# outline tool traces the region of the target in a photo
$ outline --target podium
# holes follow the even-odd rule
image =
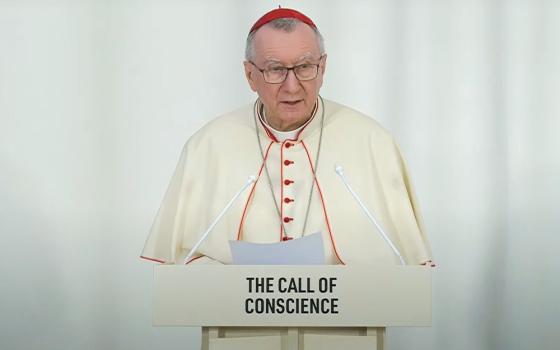
[[[431,270],[421,266],[379,266],[361,265],[351,266],[329,265],[295,266],[249,265],[162,265],[154,267],[154,293],[153,326],[202,326],[202,350],[266,349],[271,350],[328,350],[332,349],[359,350],[385,349],[385,328],[391,326],[431,326]]]

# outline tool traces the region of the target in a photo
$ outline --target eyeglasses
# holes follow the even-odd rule
[[[283,83],[286,79],[289,71],[293,71],[296,77],[300,81],[307,81],[315,79],[318,75],[320,63],[316,64],[306,63],[290,67],[278,66],[274,66],[269,68],[263,69],[259,68],[255,63],[249,60],[248,62],[257,68],[263,75],[265,82],[272,84],[278,84]],[[323,54],[319,59],[320,61],[323,57]]]

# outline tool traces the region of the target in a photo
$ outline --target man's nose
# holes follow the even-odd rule
[[[299,90],[301,87],[300,81],[297,78],[294,71],[290,69],[287,73],[286,79],[283,83],[283,88],[289,92],[293,92]]]

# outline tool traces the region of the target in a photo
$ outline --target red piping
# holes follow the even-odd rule
[[[313,166],[309,152],[303,140],[302,143],[303,146],[307,155],[309,163],[311,167],[313,173],[314,181],[317,186],[318,192],[319,192],[323,209],[324,215],[329,233],[330,238],[333,249],[337,258],[342,265],[346,265],[340,256],[337,250],[335,242],[333,236],[332,231],[328,217],[327,211],[323,196],[322,191],[316,176],[314,167]]]
[[[259,121],[264,129],[268,137],[273,141],[277,143],[279,142],[274,135],[263,122],[263,119],[261,115],[259,106],[256,107]],[[257,131],[258,133],[258,130]]]
[[[161,263],[165,263],[165,261],[154,258],[152,258],[144,256],[140,256],[140,258],[147,260],[156,262]]]
[[[271,147],[274,143],[275,142],[270,142],[269,146],[268,146],[262,163],[258,174],[257,179],[254,183],[252,187],[249,195],[246,201],[240,222],[238,229],[237,239],[235,240],[240,240],[241,238],[242,232],[242,228],[245,220],[246,212],[248,207],[249,201],[250,201],[252,197],[257,184],[259,180],[265,165]]]
[[[201,255],[190,259],[189,261],[185,263],[185,265],[189,264],[195,260],[196,260],[200,258],[204,257],[204,255]]]
[[[312,117],[310,121],[298,132],[296,136],[296,140],[298,140],[300,136],[300,135],[311,122],[312,119],[314,119],[316,113],[318,108],[318,103],[316,102],[312,113]]]

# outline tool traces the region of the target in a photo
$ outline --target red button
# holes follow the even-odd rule
[[[285,144],[286,149],[287,148],[291,148],[289,147],[293,146],[293,144],[288,142]]]
[[[290,217],[284,217],[283,221],[286,223],[288,223],[294,219]]]
[[[291,240],[294,238],[285,236],[282,238],[282,241],[286,241]]]
[[[287,185],[285,186],[292,184],[290,183],[294,183],[294,181],[287,179],[285,180],[284,181],[284,185]]]
[[[287,166],[294,163],[293,161],[289,160],[285,160],[284,163],[285,166]]]
[[[284,197],[284,202],[287,203],[293,202],[294,200],[290,198],[286,197],[285,199]]]

